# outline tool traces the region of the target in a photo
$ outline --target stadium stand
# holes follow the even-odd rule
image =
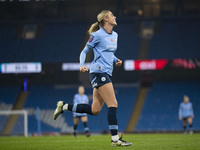
[[[1,62],[28,62],[32,61],[49,62],[63,62],[78,61],[78,57],[82,47],[83,41],[86,31],[86,23],[82,22],[73,23],[65,22],[56,22],[53,21],[45,23],[43,30],[40,34],[42,35],[33,39],[25,39],[17,37],[16,34],[18,31],[18,26],[19,26],[17,22],[11,23],[0,23],[0,35],[1,43],[0,48],[2,52],[0,56]],[[180,17],[169,17],[167,18],[160,18],[161,24],[161,28],[160,33],[155,33],[151,40],[147,58],[150,59],[156,59],[165,58],[169,59],[178,58],[193,58],[200,57],[200,53],[199,38],[200,32],[199,28],[200,24],[200,20],[196,19]],[[121,55],[120,56],[122,60],[127,59],[137,59],[141,39],[140,35],[134,33],[136,26],[137,20],[121,20],[120,25],[113,29],[119,34],[118,48],[117,55]]]
[[[199,28],[200,24],[200,20],[198,19],[184,18],[171,17],[173,18],[167,18],[161,19],[161,30],[159,34],[155,34],[152,38],[150,45],[150,47],[148,53],[148,59],[158,59],[165,58],[169,59],[178,58],[199,58],[200,56],[200,50],[199,52],[200,47],[199,42],[200,32]]]
[[[119,131],[125,131],[127,125],[129,120],[134,103],[138,88],[136,87],[138,86],[128,87],[119,87],[117,86],[115,87],[116,97],[118,101],[118,107],[119,105],[117,112],[119,128]],[[107,115],[107,107],[104,103],[104,106],[100,113],[97,117],[89,116],[89,126],[91,129],[91,131],[100,131],[107,130],[108,132]],[[128,93],[130,94],[127,94]]]
[[[30,87],[30,91],[26,102],[24,106],[24,108],[28,110],[30,112],[29,119],[29,129],[30,133],[32,133],[37,132],[37,128],[36,111],[35,111],[38,106],[40,109],[41,119],[40,117],[41,123],[41,127],[43,132],[53,132],[58,131],[69,132],[73,130],[68,126],[72,124],[72,116],[70,113],[66,113],[56,121],[53,120],[52,115],[58,100],[64,100],[71,103],[73,100],[73,93],[76,92],[73,88],[65,89],[55,89],[54,86],[41,86],[37,85],[39,86],[32,86]]]
[[[78,56],[81,50],[82,42],[84,35],[86,31],[86,24],[82,22],[80,23],[70,23],[62,22],[58,23],[48,22],[50,23],[45,23],[44,30],[41,37],[37,37],[33,39],[26,39],[18,37],[16,35],[18,31],[18,23],[0,23],[0,36],[1,42],[0,46],[1,52],[0,58],[1,62],[38,62],[36,61],[43,62],[66,62],[78,60]]]
[[[133,110],[134,106],[138,90],[138,89],[137,85],[136,87],[120,87],[116,88],[116,95],[118,102],[119,107],[118,110],[119,130],[121,131],[125,131],[126,128],[128,123],[131,116],[132,108]]]
[[[182,123],[178,119],[178,113],[179,105],[182,101],[183,95],[187,94],[192,102],[195,116],[194,123],[194,130],[200,130],[199,126],[200,120],[198,117],[200,114],[200,106],[198,101],[199,99],[198,91],[200,91],[200,87],[198,82],[156,82],[149,91],[147,95],[146,100],[142,112],[135,130],[133,131],[140,132],[159,132],[178,131],[182,130]],[[28,97],[24,107],[29,113],[29,133],[36,133],[37,129],[36,108],[39,107],[40,109],[40,118],[41,122],[42,132],[46,133],[53,132],[72,132],[73,122],[72,113],[65,113],[59,117],[55,122],[52,118],[53,111],[54,111],[57,100],[64,100],[69,103],[72,103],[74,94],[78,91],[76,87],[62,87],[58,87],[51,85],[36,85],[30,87]],[[138,86],[124,87],[116,86],[115,89],[116,95],[119,105],[118,113],[119,121],[119,131],[123,131],[126,129],[128,122],[130,118],[131,112],[134,105],[138,90]],[[105,104],[103,108],[97,117],[93,116],[89,116],[89,127],[92,132],[99,132],[108,131],[107,120],[107,108]],[[12,109],[7,107],[13,104],[19,90],[19,87],[8,87],[6,88],[0,87],[2,96],[1,103],[1,109]],[[21,116],[18,120],[11,134],[16,134],[23,132],[23,117]],[[86,92],[91,100],[92,88],[86,88]],[[83,131],[83,127],[81,123],[78,128],[78,131]],[[6,121],[6,119],[1,117],[1,121]],[[3,123],[1,122],[1,130],[3,127]],[[3,101],[4,98],[7,101]]]
[[[52,118],[53,112],[55,108],[56,104],[58,100],[64,100],[65,102],[72,103],[73,101],[73,97],[77,92],[77,88],[57,88],[53,86],[46,86],[40,85],[42,86],[36,85],[38,86],[31,86],[27,100],[25,104],[24,108],[29,111],[29,133],[33,133],[37,132],[37,126],[36,113],[34,109],[37,107],[39,107],[41,111],[41,124],[42,132],[72,132],[73,122],[72,113],[65,113],[61,116],[55,121]],[[119,104],[118,117],[124,119],[119,119],[119,130],[124,131],[128,122],[132,109],[137,91],[137,87],[133,86],[133,87],[115,87],[116,92],[116,96]],[[98,116],[89,116],[89,125],[90,131],[98,132],[102,132],[108,130],[107,119],[107,108],[105,104],[103,108]],[[86,93],[91,97],[92,92],[92,88],[86,88]],[[79,123],[78,131],[83,130],[83,125]],[[127,96],[127,90],[129,94]]]
[[[38,62],[36,61],[43,62],[71,62],[78,61],[78,57],[82,47],[81,47],[83,43],[83,39],[87,31],[86,27],[86,23],[83,22],[79,23],[72,23],[74,24],[63,22],[50,22],[45,24],[41,37],[37,37],[33,39],[25,39],[17,37],[16,34],[18,31],[18,23],[7,23],[5,26],[5,23],[0,23],[0,39],[2,40],[2,44],[0,46],[1,51],[2,49],[2,54],[0,57],[1,62]],[[118,52],[122,60],[123,59],[136,59],[138,55],[138,51],[139,47],[140,39],[139,35],[134,34],[135,23],[132,21],[122,21],[120,25],[115,28],[116,32],[121,36],[118,43]]]
[[[0,23],[0,36],[1,42],[0,47],[1,53],[0,58],[0,62],[25,62],[38,61],[46,63],[69,62],[78,61],[79,54],[83,43],[83,39],[86,32],[86,23],[80,22],[74,23],[53,21],[45,23],[42,36],[34,39],[24,39],[16,36],[18,29],[18,23]],[[190,97],[194,107],[195,116],[199,116],[200,114],[200,106],[198,102],[199,97],[198,93],[199,89],[199,83],[187,82],[174,82],[172,81],[167,83],[163,82],[155,83],[148,93],[139,121],[134,131],[140,132],[151,131],[178,131],[182,129],[181,121],[178,121],[178,108],[184,94],[186,94]],[[197,19],[191,19],[175,17],[161,18],[161,31],[153,36],[150,45],[147,59],[156,59],[165,58],[169,59],[178,58],[195,58],[200,57],[200,48],[199,41],[200,29],[199,31],[200,21]],[[52,116],[57,100],[63,100],[72,104],[74,94],[77,93],[77,88],[73,87],[67,88],[61,88],[50,85],[31,85],[26,103],[24,107],[29,113],[29,132],[33,133],[37,132],[36,108],[39,107],[41,115],[42,132],[71,132],[73,124],[72,113],[65,113],[54,122]],[[141,39],[139,35],[134,33],[136,26],[136,20],[122,20],[115,29],[119,36],[117,56],[122,59],[137,59]],[[125,131],[128,123],[138,90],[138,87],[119,87],[115,87],[116,95],[119,105],[118,113],[119,121],[119,131]],[[0,86],[0,93],[1,97],[0,106],[1,110],[5,109],[7,110],[11,109],[14,102],[19,91],[19,87],[11,86]],[[89,116],[89,127],[91,131],[100,131],[108,130],[107,119],[107,108],[105,104],[102,110],[98,117]],[[198,126],[200,123],[199,118],[195,117],[194,121],[194,130],[200,130]],[[19,118],[13,131],[14,134],[21,126],[20,122],[24,118]],[[86,94],[92,95],[92,88],[86,88]],[[83,130],[82,124],[80,124],[77,130]],[[2,128],[2,123],[0,123],[0,131]]]
[[[0,101],[0,110],[8,110],[12,109],[12,104],[14,103],[17,96],[20,90],[20,87],[18,86],[12,86],[6,85],[8,86],[0,86],[0,96],[1,94]]]
[[[200,120],[198,116],[200,115],[200,106],[199,101],[200,97],[199,95],[200,87],[198,82],[159,82],[154,84],[152,88],[150,90],[146,98],[146,102],[145,102],[142,113],[140,117],[137,125],[135,131],[139,132],[144,131],[150,132],[161,131],[178,131],[182,130],[182,122],[178,120],[178,112],[180,103],[183,101],[183,96],[187,94],[190,98],[191,103],[192,101],[194,111],[194,115],[196,116],[194,119],[194,130],[198,130],[200,129],[198,125],[200,122]]]
[[[20,89],[18,86],[0,86],[0,110],[11,110],[13,106],[13,102],[14,103]],[[0,115],[0,121],[1,119],[0,128],[0,134],[3,129],[5,123],[6,123],[8,116],[2,115]]]
[[[140,40],[141,40],[140,36],[135,34],[134,32],[136,25],[135,21],[120,21],[120,25],[114,28],[115,29],[113,30],[117,32],[119,37],[118,40],[118,45],[117,56],[119,55],[121,60],[130,59],[137,59],[138,55],[139,48],[140,44]]]

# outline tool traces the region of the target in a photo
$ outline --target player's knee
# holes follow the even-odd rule
[[[118,107],[118,103],[117,102],[114,104],[117,109]]]
[[[92,110],[92,114],[94,115],[98,115],[100,112],[100,110]]]
[[[107,104],[108,107],[114,107],[118,108],[118,104],[117,101],[112,102],[114,103]]]

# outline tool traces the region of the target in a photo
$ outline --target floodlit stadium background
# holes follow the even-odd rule
[[[90,25],[96,21],[96,17],[99,12],[104,9],[110,9],[117,17],[118,26],[113,29],[119,34],[117,56],[124,61],[123,66],[119,68],[115,68],[112,79],[115,87],[116,96],[119,104],[118,114],[119,122],[119,131],[124,132],[182,132],[182,122],[178,120],[178,109],[184,95],[188,95],[193,105],[194,113],[195,117],[193,126],[195,132],[200,131],[200,27],[200,1],[196,0],[79,0],[18,0],[14,1],[8,0],[0,0],[0,110],[8,111],[11,110],[24,110],[28,111],[28,135],[41,134],[68,133],[72,133],[73,125],[72,113],[65,113],[55,121],[52,119],[53,111],[58,100],[62,100],[71,103],[79,85],[84,85],[86,88],[86,93],[90,99],[90,103],[92,103],[92,89],[89,82],[88,73],[83,74],[79,72],[79,66],[78,62],[80,53],[88,39],[87,31]],[[0,115],[0,135],[19,135],[24,134],[24,119],[23,115]],[[89,127],[92,133],[104,133],[108,132],[107,118],[107,108],[105,105],[98,116],[89,116]],[[89,66],[93,57],[92,50],[87,56],[87,65]],[[78,128],[80,132],[84,130],[81,123]]]

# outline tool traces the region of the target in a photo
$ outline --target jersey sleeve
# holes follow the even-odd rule
[[[114,55],[113,62],[116,63],[118,58]]]
[[[88,39],[87,45],[91,48],[93,48],[99,43],[100,39],[97,33],[92,33],[90,36],[89,41]]]
[[[80,64],[80,66],[84,65],[87,53],[89,52],[90,48],[90,47],[86,45],[84,49],[82,51],[79,58]]]
[[[113,62],[116,63],[118,58],[115,56],[115,54],[117,50],[116,51],[115,49],[114,54]],[[118,35],[115,31],[116,37],[117,42],[118,40]]]
[[[77,95],[74,95],[73,103],[75,103],[73,104],[77,103]]]
[[[89,104],[89,100],[87,94],[86,97],[86,103]]]

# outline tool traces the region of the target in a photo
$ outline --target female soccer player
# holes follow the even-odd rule
[[[190,133],[191,134],[193,134],[192,126],[193,127],[192,121],[194,117],[193,111],[192,104],[193,103],[189,102],[189,97],[186,95],[185,94],[183,99],[184,101],[180,104],[179,111],[179,120],[182,120],[183,122],[184,134],[188,133],[186,131],[187,122],[189,123]]]
[[[107,10],[103,10],[102,12],[98,14],[96,23],[92,24],[89,30],[90,37],[85,47],[80,55],[80,71],[85,73],[88,69],[84,64],[86,56],[89,50],[93,49],[94,59],[91,64],[90,69],[90,79],[93,89],[93,101],[92,106],[85,104],[78,104],[73,105],[67,104],[62,101],[57,102],[57,107],[54,113],[54,120],[64,111],[70,111],[82,113],[86,113],[92,115],[97,115],[101,110],[105,102],[109,110],[108,111],[107,118],[111,135],[111,146],[128,146],[132,144],[121,139],[123,138],[118,136],[118,124],[116,115],[118,104],[115,95],[113,85],[111,79],[112,74],[113,70],[113,62],[117,66],[121,66],[122,62],[121,60],[117,58],[114,54],[117,49],[117,44],[118,34],[113,31],[113,27],[117,25],[116,21],[116,17],[113,15],[111,11]]]
[[[89,129],[87,125],[88,119],[87,114],[85,113],[79,113],[73,112],[74,122],[74,130],[73,134],[75,138],[76,137],[76,133],[77,133],[76,131],[79,121],[80,118],[83,123],[86,136],[89,137],[90,135]],[[79,86],[78,91],[78,92],[74,97],[74,104],[88,104],[89,102],[88,96],[84,94],[85,90],[83,86]]]

